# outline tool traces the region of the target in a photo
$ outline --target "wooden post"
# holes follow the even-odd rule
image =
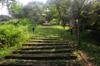
[[[76,19],[76,28],[77,26],[76,31],[76,33],[78,45],[79,47],[81,43],[80,38],[80,30],[79,19]]]

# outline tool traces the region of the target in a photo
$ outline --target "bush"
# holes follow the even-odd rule
[[[3,25],[1,26],[0,27],[0,41],[2,44],[7,46],[8,47],[15,46],[13,45],[18,44],[22,41],[23,41],[24,37],[25,39],[24,35],[28,34],[28,32],[23,30],[25,30],[25,27],[16,27],[13,25]]]
[[[53,19],[49,22],[55,25],[59,24],[59,20],[55,19]]]
[[[25,19],[26,20],[12,20],[8,22],[5,24],[0,25],[0,41],[4,46],[11,47],[16,45],[20,45],[21,43],[25,41],[32,35],[31,32],[32,28],[28,28],[32,26],[31,22],[30,24],[29,21]],[[19,21],[19,22],[18,23],[18,21]],[[27,23],[26,24],[26,22],[27,22]]]

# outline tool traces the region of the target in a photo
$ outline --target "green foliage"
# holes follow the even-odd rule
[[[43,19],[40,18],[42,18],[43,6],[43,4],[39,2],[30,2],[30,3],[23,7],[22,11],[23,15],[23,17],[27,17],[28,18],[32,21],[39,22]]]
[[[62,34],[66,32],[64,32],[65,30],[62,26],[58,25],[50,26],[44,26],[38,25],[40,26],[37,26],[33,34],[33,36],[46,37],[52,37],[56,36],[64,38],[63,37],[62,35],[64,35]],[[66,27],[66,30],[70,29],[68,28],[70,27]]]
[[[30,20],[26,18],[22,19],[21,18],[18,22],[18,26],[26,26],[29,32],[33,32],[33,30],[32,29],[36,27],[36,23],[31,21],[32,20]]]
[[[69,10],[71,6],[71,1],[69,0],[48,0],[48,3],[49,7],[48,7],[50,11],[50,13],[51,13],[53,18],[58,20],[60,20],[58,21],[63,23],[67,22],[68,17],[69,13]],[[61,23],[59,23],[59,24],[60,24]]]
[[[17,20],[19,19],[14,19],[3,23],[1,24],[0,25],[0,43],[2,43],[2,45],[0,45],[0,60],[1,58],[2,57],[6,56],[12,53],[12,51],[13,51],[21,47],[23,43],[27,41],[32,35],[32,29],[34,25],[31,23],[31,21],[25,18],[23,19],[21,19]]]
[[[32,34],[31,35],[32,30],[33,29],[28,27],[31,27],[31,22],[29,25],[28,22],[25,21],[29,21],[27,19],[21,20],[23,19],[19,20],[19,22],[15,22],[17,21],[15,20],[9,21],[8,23],[0,25],[0,41],[2,44],[8,46],[6,47],[10,47],[20,44],[30,37]],[[17,23],[17,25],[15,24]],[[13,22],[15,23],[12,23]]]
[[[52,19],[50,22],[50,23],[55,24],[59,24],[59,20],[55,19]]]
[[[9,8],[9,12],[13,17],[17,18],[21,18],[22,16],[22,5],[17,3],[18,2],[14,2],[12,3],[11,3]]]
[[[18,24],[21,25],[25,26],[28,25],[32,24],[30,20],[26,18],[22,19],[20,19]]]
[[[14,3],[14,4],[11,5],[12,12],[13,10],[16,14],[17,13],[21,10],[21,6]]]

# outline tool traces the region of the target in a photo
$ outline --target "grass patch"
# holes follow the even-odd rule
[[[62,26],[54,25],[56,26],[39,26],[41,25],[37,26],[34,32],[33,36],[46,37],[54,37],[55,36],[62,37],[64,31],[67,30],[68,30],[68,28],[67,26],[65,30]]]

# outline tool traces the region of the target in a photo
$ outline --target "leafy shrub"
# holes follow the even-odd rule
[[[18,44],[26,38],[25,36],[24,38],[24,34],[26,37],[26,33],[28,36],[28,32],[26,31],[24,31],[26,27],[16,27],[13,25],[3,25],[1,26],[0,27],[0,42],[5,45],[9,47],[14,46],[16,44]]]
[[[12,24],[16,26],[21,25],[25,25],[23,26],[28,25],[33,23],[29,20],[30,19],[25,18],[21,19],[16,19],[10,20],[4,23],[7,24]]]
[[[57,24],[59,24],[59,21],[57,19],[53,19],[49,22],[56,25]]]
[[[16,45],[20,45],[20,44],[28,39],[32,34],[31,33],[31,29],[33,28],[28,28],[32,26],[31,22],[30,24],[29,21],[27,19],[21,20],[23,19],[20,20],[12,20],[8,22],[5,24],[0,25],[0,41],[4,46],[11,47]],[[18,23],[18,21],[19,21],[19,22]]]

